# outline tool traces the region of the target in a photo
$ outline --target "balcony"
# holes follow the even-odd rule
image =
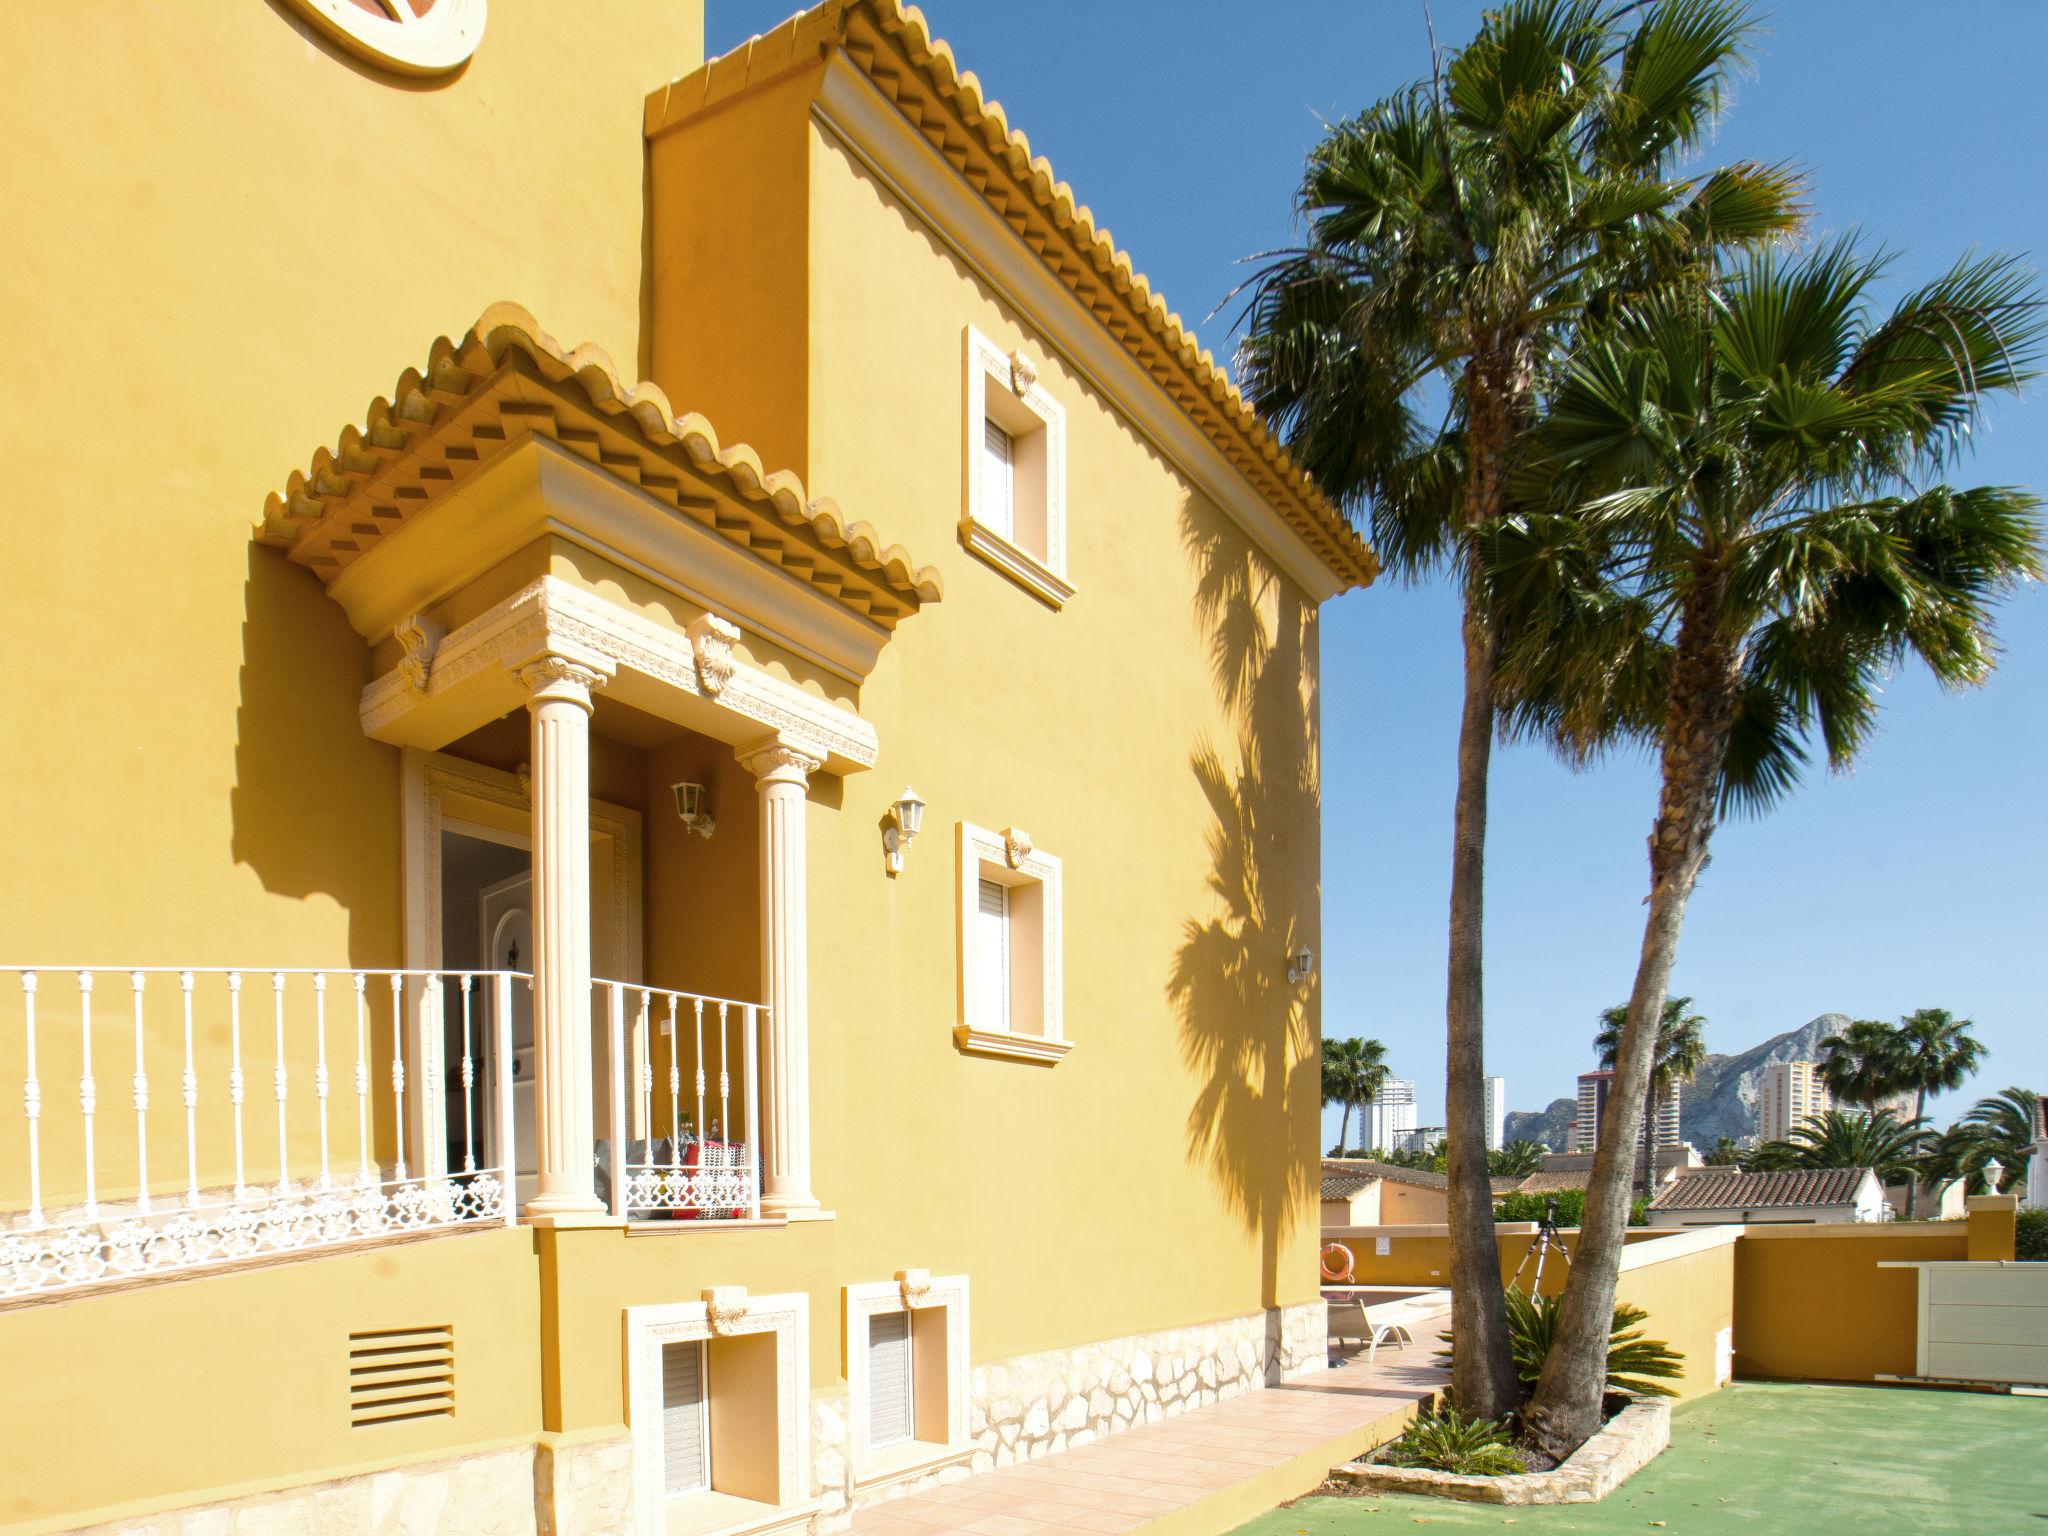
[[[532,976],[513,971],[15,967],[0,967],[0,1046],[22,1069],[21,1130],[0,1149],[0,1301],[411,1234],[517,1222],[557,1166],[600,1195],[602,1221],[758,1219],[760,1045],[766,1010],[756,1004],[610,980],[592,982],[581,1050],[536,1049]],[[537,1157],[550,1138],[562,1151],[558,1163]],[[596,1086],[579,1105],[576,1081]]]

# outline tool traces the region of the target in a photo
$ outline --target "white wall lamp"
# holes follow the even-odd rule
[[[1312,950],[1304,944],[1289,956],[1287,971],[1287,977],[1290,983],[1298,984],[1306,981],[1314,975],[1316,966],[1316,958]]]
[[[882,825],[886,872],[892,876],[900,874],[907,849],[920,831],[925,804],[907,785],[903,793],[884,815]]]
[[[693,782],[678,782],[671,786],[678,816],[687,829],[707,839],[711,837],[715,828],[715,821],[706,808],[707,798],[706,785]]]

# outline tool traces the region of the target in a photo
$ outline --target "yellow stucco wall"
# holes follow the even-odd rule
[[[1639,1326],[1645,1337],[1662,1340],[1684,1357],[1682,1375],[1670,1384],[1685,1400],[1713,1392],[1721,1384],[1716,1380],[1718,1338],[1734,1325],[1736,1244],[1726,1242],[1625,1270],[1618,1279],[1616,1300],[1643,1308],[1649,1319]],[[1656,1252],[1655,1246],[1631,1246],[1631,1257]]]
[[[407,1461],[459,1448],[531,1440],[541,1429],[540,1288],[531,1230],[499,1229],[202,1277],[144,1283],[128,1291],[0,1309],[0,1359],[6,1362],[4,1398],[0,1398],[0,1527],[74,1514],[183,1504],[198,1489],[220,1497]],[[451,1416],[350,1428],[348,1383],[350,1332],[435,1325],[454,1328],[456,1412]]]
[[[1186,1325],[1314,1298],[1317,993],[1284,980],[1288,953],[1320,935],[1315,605],[1002,300],[792,106],[764,94],[765,152],[747,161],[744,100],[680,161],[694,194],[669,202],[642,162],[644,88],[697,62],[696,5],[498,3],[477,59],[440,85],[399,85],[342,59],[273,6],[124,7],[122,24],[59,10],[17,49],[1,297],[38,373],[0,422],[17,514],[4,521],[0,589],[20,632],[13,746],[0,757],[0,792],[24,812],[0,913],[12,960],[103,963],[396,965],[400,958],[397,754],[363,739],[356,700],[374,661],[309,574],[248,540],[263,498],[444,333],[503,296],[527,304],[562,341],[596,340],[733,440],[749,439],[944,574],[946,600],[908,618],[857,697],[883,744],[873,772],[815,782],[809,810],[812,1133],[816,1190],[836,1220],[776,1231],[488,1236],[0,1313],[0,1340],[34,1362],[94,1354],[93,1392],[118,1393],[122,1366],[79,1330],[209,1341],[297,1308],[311,1331],[277,1381],[291,1405],[258,1433],[184,1420],[117,1486],[53,1473],[87,1399],[28,1426],[11,1400],[0,1433],[36,1510],[107,1508],[150,1496],[321,1476],[389,1456],[331,1428],[319,1331],[389,1291],[455,1307],[471,1273],[479,1329],[507,1337],[490,1413],[423,1449],[621,1422],[620,1309],[732,1284],[812,1295],[812,1386],[839,1382],[839,1287],[915,1267],[971,1275],[976,1361]],[[756,993],[751,785],[692,741],[594,747],[594,791],[647,811],[648,976],[695,990]],[[1020,826],[1065,863],[1065,1061],[1052,1070],[958,1053],[954,825]],[[1057,614],[961,549],[962,329],[1028,352],[1068,412],[1069,567],[1079,593]],[[931,805],[902,878],[883,877],[877,820],[907,782]],[[661,819],[670,781],[710,781],[721,829],[708,845]],[[479,731],[462,750],[505,767],[523,755],[517,721]],[[122,1413],[166,1412],[168,1386],[146,1385]],[[46,1048],[45,1081],[73,1072],[61,1037]],[[19,1079],[13,1033],[0,1033],[0,1078]],[[850,691],[771,663],[819,692]]]
[[[1782,1378],[1848,1381],[1869,1380],[1880,1374],[1909,1375],[1915,1369],[1917,1274],[1915,1270],[1879,1268],[1880,1261],[1961,1260],[1968,1256],[1964,1223],[1818,1227],[1795,1237],[1767,1234],[1746,1236],[1738,1245],[1736,1280],[1736,1368],[1739,1374]]]

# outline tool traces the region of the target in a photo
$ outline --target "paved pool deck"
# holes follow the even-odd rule
[[[1875,1536],[1896,1532],[1926,1536],[2048,1533],[2048,1399],[1916,1389],[1739,1382],[1711,1396],[1677,1408],[1671,1448],[1606,1501],[1597,1505],[1504,1508],[1409,1496],[1309,1497],[1239,1527],[1236,1536],[1357,1536],[1415,1530],[1500,1532],[1511,1522],[1516,1536],[1659,1531],[1673,1536]]]

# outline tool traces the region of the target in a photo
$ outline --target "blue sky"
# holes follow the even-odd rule
[[[1983,1075],[1937,1107],[1944,1116],[2009,1083],[2048,1088],[2041,959],[2047,934],[2048,594],[2035,587],[2004,610],[2006,660],[1989,687],[1957,698],[1908,673],[1891,685],[1882,734],[1848,777],[1819,777],[1768,819],[1724,826],[1691,908],[1674,984],[1707,1015],[1714,1049],[1737,1051],[1828,1010],[1885,1019],[1924,1005],[1972,1017],[1992,1054]],[[1322,122],[1345,116],[1429,69],[1422,0],[1244,4],[934,1],[927,19],[1217,355],[1230,348],[1229,313],[1206,319],[1242,275],[1241,258],[1291,239],[1291,193]],[[2048,136],[2039,120],[2048,10],[2036,0],[1981,0],[1933,9],[1922,0],[1782,1],[1707,153],[1710,160],[1795,160],[1813,175],[1816,233],[1856,230],[1897,253],[1895,290],[1932,277],[1972,245],[2048,257]],[[1325,1033],[1378,1036],[1400,1075],[1417,1079],[1425,1122],[1441,1121],[1444,936],[1459,655],[1452,595],[1385,583],[1329,605],[1323,634]],[[1587,1067],[1595,1014],[1628,994],[1640,934],[1655,773],[1639,758],[1573,774],[1530,747],[1496,754],[1487,915],[1488,1068],[1507,1077],[1512,1108],[1541,1108]],[[1995,412],[1966,477],[2048,488],[2048,382]],[[789,14],[790,1],[708,0],[707,49],[722,53]],[[1448,45],[1471,34],[1481,7],[1467,0],[1435,0],[1436,33]]]

